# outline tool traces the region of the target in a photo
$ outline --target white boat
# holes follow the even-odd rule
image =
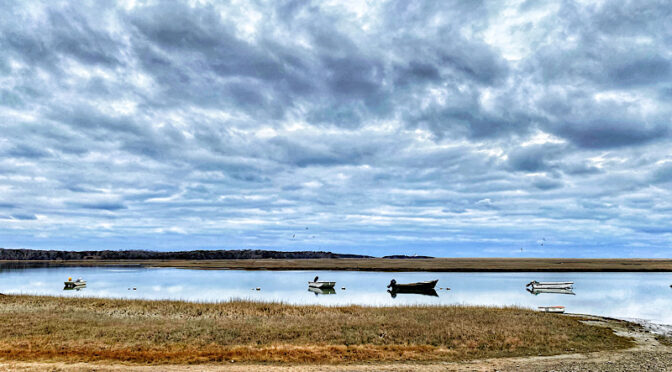
[[[335,286],[336,282],[322,281],[317,281],[315,282],[308,282],[308,286],[310,287],[317,288],[332,288]]]
[[[532,281],[525,286],[528,287],[532,287],[532,289],[571,289],[573,286],[574,282],[544,282]]]
[[[565,311],[565,307],[563,306],[541,306],[537,308],[542,312],[555,313],[564,313]]]
[[[319,281],[317,276],[316,276],[313,281],[309,281],[308,284],[309,287],[318,288],[332,288],[335,286],[336,282],[326,281]]]

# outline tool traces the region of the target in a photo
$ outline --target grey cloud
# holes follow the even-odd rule
[[[43,149],[23,143],[16,145],[5,154],[13,157],[26,158],[41,158],[48,157],[49,153]]]
[[[672,181],[672,162],[667,162],[660,166],[654,171],[652,175],[651,180],[656,183],[663,183]]]
[[[672,179],[669,163],[671,93],[669,3],[638,2],[592,4],[528,2],[516,10],[501,2],[390,2],[367,3],[363,13],[350,2],[327,5],[321,2],[211,3],[161,2],[124,7],[106,2],[70,6],[52,3],[34,4],[37,9],[2,2],[0,22],[0,79],[0,207],[4,212],[0,238],[38,234],[35,226],[44,224],[53,238],[34,238],[26,244],[49,244],[64,240],[81,247],[94,241],[113,248],[135,241],[159,249],[177,245],[175,236],[165,237],[164,231],[185,231],[184,247],[290,249],[278,236],[299,226],[322,226],[322,240],[300,248],[382,252],[391,247],[412,247],[450,256],[456,247],[470,253],[505,252],[544,233],[562,235],[570,255],[586,254],[584,242],[601,241],[589,253],[619,255],[598,246],[631,247],[635,243],[664,255],[672,248],[658,243],[672,208],[670,193],[665,187]],[[546,13],[545,17],[527,17],[533,9]],[[483,242],[492,242],[494,251],[483,251]]]
[[[33,214],[12,214],[11,217],[12,219],[19,220],[29,221],[32,220],[37,220],[37,217]]]
[[[563,182],[561,180],[553,179],[545,177],[540,177],[538,178],[537,178],[533,181],[533,185],[537,188],[544,191],[549,190],[560,188],[563,186]]]
[[[670,132],[668,127],[661,125],[647,126],[640,122],[622,120],[596,119],[588,122],[566,122],[557,124],[554,129],[555,133],[570,140],[575,144],[581,147],[599,149],[644,144],[668,136]]]
[[[72,203],[74,206],[86,209],[98,210],[115,211],[125,209],[128,207],[122,203],[118,202],[110,202],[102,201],[100,202],[90,202]]]
[[[107,66],[112,66],[122,63],[118,58],[121,45],[105,32],[91,26],[91,22],[80,10],[66,7],[59,9],[55,7],[46,10],[46,19],[40,20],[32,19],[21,10],[15,9],[0,23],[0,27],[5,30],[0,38],[0,45],[4,45],[14,55],[30,65],[37,65],[49,70],[60,70],[60,62],[63,57],[72,57],[86,64],[101,64]],[[46,24],[50,32],[46,33],[39,28]]]
[[[518,171],[535,172],[548,170],[558,166],[549,162],[561,156],[563,152],[567,150],[566,146],[554,144],[546,144],[542,145],[532,145],[514,149],[509,155],[508,162],[512,169]]]

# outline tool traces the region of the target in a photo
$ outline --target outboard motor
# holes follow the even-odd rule
[[[319,278],[317,275],[314,279],[314,282],[317,282]]]
[[[395,287],[397,282],[396,281],[395,279],[392,279],[390,283],[387,287],[388,288],[393,288]]]

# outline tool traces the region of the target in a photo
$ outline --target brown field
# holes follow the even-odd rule
[[[672,272],[672,259],[562,259],[532,258],[528,259],[510,258],[445,258],[423,259],[388,259],[374,258],[372,259],[269,259],[255,260],[251,259],[233,260],[120,260],[116,261],[98,260],[50,261],[3,261],[7,262],[40,262],[57,265],[139,265],[157,267],[172,267],[198,269],[232,269],[255,270],[337,270],[370,271],[419,271],[442,272],[509,272],[522,271],[537,272],[541,271],[556,272]]]
[[[609,329],[585,324],[574,317],[541,313],[518,308],[447,306],[369,307],[355,306],[335,307],[305,306],[237,301],[212,304],[171,301],[152,301],[0,295],[0,360],[12,361],[96,362],[142,364],[211,363],[234,361],[248,363],[334,364],[371,362],[386,363],[397,361],[420,363],[464,360],[507,356],[550,355],[564,353],[622,349],[632,346],[631,340],[616,335]]]

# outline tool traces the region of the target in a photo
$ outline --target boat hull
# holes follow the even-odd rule
[[[527,286],[532,288],[533,289],[571,289],[573,286],[574,282],[538,282],[534,281],[529,283],[528,284]]]
[[[316,282],[308,282],[308,286],[314,288],[332,288],[335,286],[336,282],[320,281]]]
[[[543,307],[538,307],[538,310],[542,312],[553,313],[563,313],[566,311],[565,310],[564,306],[541,306]]]
[[[71,288],[82,287],[86,286],[86,282],[84,281],[66,281],[64,282],[65,288]]]
[[[437,279],[432,281],[428,281],[412,283],[404,284],[392,284],[388,286],[392,291],[409,290],[423,290],[434,289],[438,281]]]

